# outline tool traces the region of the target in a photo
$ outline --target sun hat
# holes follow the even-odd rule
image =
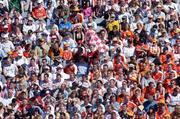
[[[81,10],[77,7],[76,7],[72,10],[76,12],[80,11]]]
[[[128,111],[127,109],[127,115],[131,117],[134,116],[134,112],[133,111],[129,109]]]
[[[166,104],[164,99],[160,99],[158,103],[158,105],[162,105],[165,106]]]

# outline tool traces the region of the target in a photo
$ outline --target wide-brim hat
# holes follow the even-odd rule
[[[162,100],[159,100],[158,105],[160,105],[165,106],[166,104],[164,99],[160,99]]]
[[[76,12],[80,11],[81,10],[77,7],[76,7],[72,10]]]

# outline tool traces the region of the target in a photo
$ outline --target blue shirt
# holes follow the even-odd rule
[[[71,39],[73,38],[69,38],[67,39],[63,39],[61,42],[61,46],[60,46],[63,50],[64,48],[64,44],[69,44],[70,49],[73,49],[77,47],[77,45],[75,41],[76,40]]]
[[[66,29],[71,29],[72,28],[72,24],[69,22],[63,23],[65,22],[61,22],[59,25],[59,29],[61,30]]]
[[[88,72],[88,64],[84,62],[80,62],[76,64],[78,70],[77,75],[78,73],[78,76],[86,75]]]

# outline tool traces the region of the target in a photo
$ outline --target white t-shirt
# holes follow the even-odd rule
[[[134,55],[135,49],[134,45],[133,47],[124,47],[123,49],[123,53],[124,53],[126,58],[128,58]]]
[[[15,48],[12,42],[10,41],[5,41],[7,42],[3,42],[2,45],[2,50],[6,53],[7,53],[14,50]]]
[[[36,25],[33,23],[32,25],[28,25],[24,24],[23,28],[23,32],[26,33],[28,33],[29,30],[32,30],[33,32],[37,30]]]
[[[28,64],[28,62],[26,58],[24,57],[22,57],[22,58],[16,61],[14,61],[14,65],[15,64],[18,66],[20,66],[24,64]]]
[[[169,12],[170,8],[172,8],[176,11],[178,11],[178,8],[176,3],[171,2],[170,4],[166,4],[165,3],[164,8],[166,12]]]
[[[17,68],[15,64],[10,64],[12,65],[3,67],[3,72],[5,76],[14,77],[16,76]]]
[[[180,94],[177,94],[177,96],[170,95],[170,104],[173,105],[179,105],[180,103]]]
[[[153,22],[149,23],[149,22],[145,24],[145,30],[146,30],[148,34],[150,34],[152,27],[156,24]]]

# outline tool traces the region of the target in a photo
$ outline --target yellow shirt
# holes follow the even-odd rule
[[[120,26],[119,21],[115,20],[116,21],[109,22],[106,27],[108,31],[109,32],[113,30],[113,26],[117,26],[118,31],[120,28]]]

